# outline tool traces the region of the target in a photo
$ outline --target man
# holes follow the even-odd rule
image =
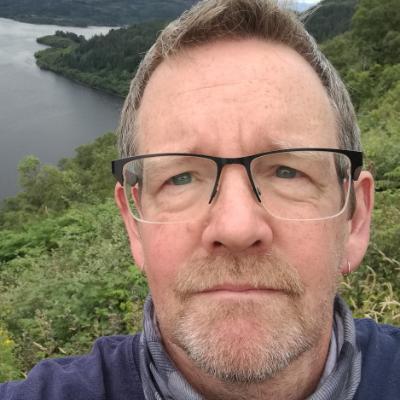
[[[144,332],[135,336],[103,338],[97,341],[91,355],[41,362],[23,382],[0,385],[0,399],[119,399],[394,399],[400,397],[400,330],[366,320],[354,321],[345,303],[336,295],[341,274],[349,274],[360,265],[368,244],[374,181],[369,173],[361,170],[359,132],[350,99],[339,77],[296,18],[267,0],[208,0],[200,3],[164,30],[143,61],[133,81],[123,111],[120,133],[121,160],[113,162],[113,171],[118,180],[114,193],[130,238],[131,250],[139,268],[146,274],[151,294],[144,308]]]

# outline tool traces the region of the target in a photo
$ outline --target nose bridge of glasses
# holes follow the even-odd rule
[[[251,161],[251,157],[242,157],[238,158],[221,158],[217,159],[218,170],[217,174],[217,178],[210,199],[209,203],[211,203],[217,194],[219,190],[221,178],[223,174],[224,167],[229,166],[237,165],[241,165],[245,169],[248,180],[249,180],[250,186],[254,193],[258,201],[261,202],[261,201],[257,187],[256,187],[253,179],[251,173],[250,165]]]

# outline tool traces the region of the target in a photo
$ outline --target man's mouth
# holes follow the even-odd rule
[[[197,294],[239,294],[264,294],[281,292],[282,290],[276,288],[261,286],[257,286],[246,284],[223,284],[221,285],[217,285],[207,289],[201,291],[196,293]]]

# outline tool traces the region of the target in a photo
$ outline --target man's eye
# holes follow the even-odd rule
[[[169,178],[171,179],[167,182],[173,185],[184,185],[188,184],[192,182],[192,176],[190,173],[186,172],[187,173],[182,173],[171,178]]]
[[[277,177],[285,179],[289,179],[294,178],[297,176],[298,176],[298,171],[292,168],[285,166],[282,166],[278,167],[275,173]]]

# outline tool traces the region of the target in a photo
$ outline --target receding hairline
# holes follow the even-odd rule
[[[325,97],[326,103],[332,113],[334,121],[337,140],[339,129],[336,116],[336,109],[333,105],[327,89],[311,64],[294,48],[282,42],[252,35],[244,37],[238,35],[232,36],[215,38],[206,42],[199,43],[184,47],[162,59],[152,73],[146,83],[137,112],[135,131],[136,140],[135,151],[139,150],[139,144],[141,133],[140,124],[143,100],[150,87],[152,91],[159,88],[153,88],[152,84],[157,77],[158,71],[162,70],[166,67],[172,70],[177,68],[177,62],[179,67],[183,64],[185,68],[190,68],[190,61],[198,59],[195,51],[221,44],[239,43],[242,42],[244,46],[248,46],[253,42],[257,42],[262,45],[265,45],[266,54],[273,52],[276,48],[277,51],[282,50],[297,56],[297,59],[290,60],[296,62],[301,62],[304,67],[311,73],[305,77],[305,82],[309,82],[312,75],[315,79],[315,82],[319,84],[321,94]],[[221,83],[221,85],[226,85],[240,83],[240,78],[236,81]],[[189,90],[203,89],[203,87],[195,87]],[[216,80],[215,84],[208,87],[214,87],[219,85]],[[261,48],[255,51],[262,52]],[[283,55],[278,53],[278,57]],[[204,89],[208,89],[207,85]]]
[[[119,144],[121,156],[128,156],[136,153],[135,144],[135,135],[139,131],[136,119],[137,113],[143,93],[151,76],[160,63],[169,56],[175,53],[181,53],[185,49],[211,42],[220,38],[259,38],[263,41],[275,41],[296,51],[311,67],[316,73],[322,84],[327,90],[329,99],[337,118],[339,144],[341,148],[357,150],[361,149],[359,130],[352,105],[346,88],[335,70],[319,49],[314,39],[310,36],[297,16],[290,10],[280,4],[275,0],[203,0],[198,3],[180,17],[168,25],[161,33],[141,63],[131,85],[129,93],[124,105],[119,131]]]

